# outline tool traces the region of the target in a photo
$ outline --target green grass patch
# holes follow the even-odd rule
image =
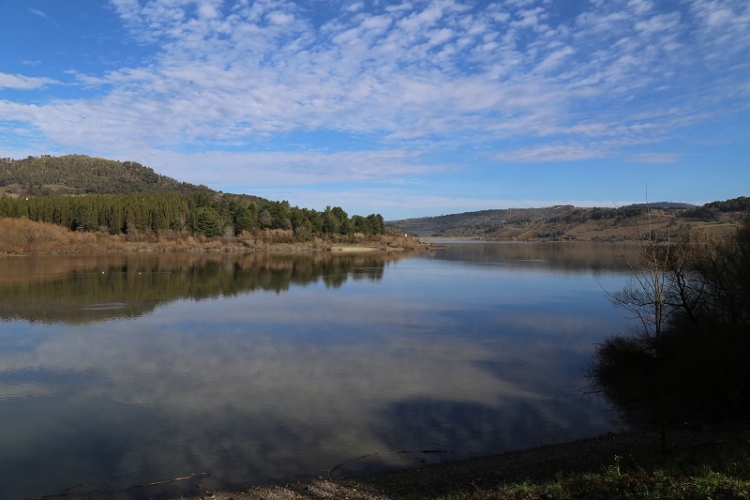
[[[474,491],[467,490],[435,497],[450,500],[506,499],[530,500],[543,499],[585,499],[589,500],[630,499],[727,499],[750,498],[750,447],[746,441],[719,443],[682,451],[678,454],[662,458],[658,454],[642,457],[613,457],[612,465],[603,465],[599,471],[572,473],[560,471],[547,479],[539,481],[523,481],[511,484],[476,485]]]

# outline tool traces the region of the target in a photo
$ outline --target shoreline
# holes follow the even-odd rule
[[[127,253],[283,253],[291,254],[304,253],[347,253],[374,252],[387,253],[396,252],[427,251],[431,249],[431,245],[420,242],[416,239],[401,235],[363,235],[299,238],[290,231],[273,230],[246,232],[236,236],[207,238],[199,235],[168,233],[143,233],[126,235],[73,231],[46,223],[31,222],[27,220],[0,218],[0,256],[59,255],[81,255]]]
[[[445,462],[413,468],[402,469],[369,476],[353,476],[327,479],[320,477],[311,481],[291,483],[283,485],[258,485],[235,491],[203,491],[191,496],[172,497],[172,500],[301,500],[346,499],[355,500],[379,500],[403,498],[485,498],[477,493],[485,490],[490,493],[500,487],[515,484],[527,484],[556,480],[566,475],[586,473],[601,473],[613,468],[640,467],[659,458],[659,433],[654,431],[629,431],[591,438],[451,462]],[[672,429],[669,433],[670,456],[660,460],[665,460],[727,443],[748,442],[750,431],[746,425],[731,425],[725,427],[698,429]]]

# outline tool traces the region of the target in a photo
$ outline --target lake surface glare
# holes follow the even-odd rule
[[[616,248],[605,244],[453,244],[422,255],[156,255],[9,257],[0,259],[0,499],[20,499],[70,492],[93,492],[91,498],[139,499],[316,478],[338,465],[333,477],[470,457],[600,435],[619,428],[605,401],[583,395],[588,381],[583,377],[596,343],[631,326],[623,311],[613,307],[604,291],[620,290],[630,275]],[[159,485],[135,487],[192,475],[196,477]]]

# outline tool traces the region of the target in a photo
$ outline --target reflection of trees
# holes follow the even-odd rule
[[[720,421],[746,418],[750,407],[750,375],[747,368],[750,364],[750,340],[746,332],[740,332],[730,328],[713,332],[708,339],[675,328],[664,331],[662,341],[665,346],[662,369],[665,400],[665,416],[668,424],[679,424],[687,422]],[[637,425],[654,425],[659,422],[658,371],[655,354],[656,346],[642,337],[615,336],[598,347],[592,371],[597,386],[627,422]]]
[[[69,257],[0,258],[0,319],[22,318],[33,321],[85,323],[119,317],[136,317],[151,311],[159,304],[185,298],[197,300],[230,296],[257,291],[284,292],[292,286],[303,286],[321,281],[328,287],[340,287],[350,279],[378,281],[382,278],[386,264],[402,255],[361,254],[241,255],[209,255],[107,256],[91,258]]]
[[[661,246],[659,260],[664,278],[662,301],[664,322],[660,337],[650,330],[648,319],[645,327],[632,336],[620,335],[610,338],[598,348],[589,374],[594,386],[602,391],[626,420],[636,424],[655,424],[661,420],[659,394],[663,390],[665,421],[672,423],[745,419],[750,411],[750,279],[750,222],[728,240],[693,241],[690,245]],[[628,294],[627,288],[621,297],[633,306],[653,307],[653,303],[638,304],[638,295]]]

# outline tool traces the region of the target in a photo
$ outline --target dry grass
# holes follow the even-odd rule
[[[24,219],[0,218],[0,253],[11,254],[78,252],[88,251],[98,244],[96,235],[89,233],[73,232],[52,224],[32,222]]]
[[[413,250],[420,247],[419,242],[399,236],[381,236],[369,240],[360,236],[325,239],[314,237],[303,240],[291,230],[261,230],[243,233],[236,237],[219,237],[209,238],[184,232],[167,231],[159,233],[136,233],[125,235],[111,235],[105,232],[93,233],[72,231],[52,224],[33,222],[26,219],[0,218],[0,255],[61,254],[124,252],[265,252],[269,251],[290,253],[303,252],[328,252],[335,245],[372,247],[382,251],[396,251]]]

